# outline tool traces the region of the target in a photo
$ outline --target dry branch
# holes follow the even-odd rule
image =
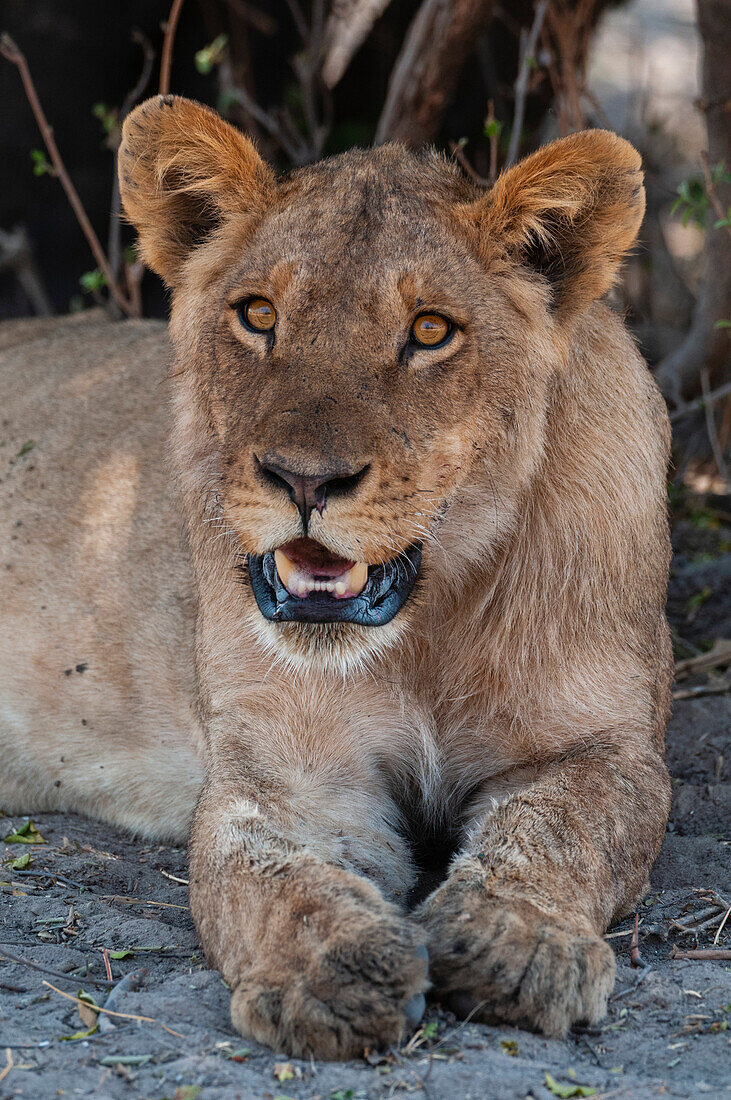
[[[159,87],[159,95],[169,95],[173,47],[180,14],[184,0],[173,0],[165,28],[161,60]]]
[[[139,44],[143,54],[143,60],[140,75],[137,82],[125,98],[120,109],[114,144],[115,164],[108,242],[108,252],[109,264],[116,281],[119,277],[122,266],[121,239],[121,200],[118,175],[116,168],[116,156],[121,138],[121,126],[127,116],[146,90],[151,76],[155,57],[154,51],[148,39],[140,32],[135,30],[132,34],[133,40]],[[141,316],[141,308],[139,284],[144,268],[140,262],[127,266],[125,272],[130,304],[134,316]]]
[[[322,77],[326,86],[331,89],[339,82],[346,70],[353,56],[365,40],[377,19],[381,16],[388,6],[391,0],[335,0],[325,29],[325,54],[322,69]]]
[[[673,946],[671,957],[674,959],[697,960],[718,961],[731,960],[731,949],[703,948],[682,951]]]
[[[63,980],[78,984],[79,978],[77,975],[66,974],[41,965],[32,960],[16,955],[7,950],[5,946],[0,946],[0,957],[20,965],[26,966],[54,977],[58,980]],[[100,987],[107,988],[113,983],[105,981],[84,977],[84,983]]]
[[[41,104],[24,54],[8,34],[4,33],[0,37],[0,54],[17,67],[30,105],[42,136],[54,170],[64,190],[80,226],[86,238],[98,267],[105,277],[110,294],[119,309],[127,315],[131,315],[132,307],[115,280],[103,249],[86,213],[80,198],[71,180],[56,144],[53,132]]]
[[[167,1032],[184,1040],[185,1036],[170,1028],[153,1018],[136,1014],[123,1013],[100,1006],[94,1005],[92,1007],[94,1012],[101,1013],[118,1018],[135,1020],[145,1022],[156,1023]],[[65,998],[73,1001],[78,1005],[85,1005],[89,1007],[87,1002],[76,996],[66,993],[44,980],[43,984],[58,994]]]
[[[521,29],[519,70],[515,85],[515,103],[513,124],[505,164],[506,168],[514,163],[518,155],[531,74],[535,65],[536,48],[548,5],[548,0],[539,0],[530,30]]]

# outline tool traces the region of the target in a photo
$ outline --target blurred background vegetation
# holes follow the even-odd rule
[[[121,223],[114,176],[120,121],[136,102],[162,88],[207,102],[255,137],[264,155],[282,171],[356,145],[397,139],[414,147],[431,141],[456,158],[479,183],[488,187],[500,169],[547,140],[587,126],[609,127],[629,138],[644,156],[649,207],[641,235],[615,295],[668,401],[674,427],[676,481],[721,499],[731,489],[731,0],[172,0],[21,0],[3,0],[0,74],[2,187],[0,191],[0,318],[83,309],[103,304],[118,315],[165,316],[167,299],[159,281],[136,262],[133,233]],[[67,192],[72,183],[89,222],[84,232]],[[58,148],[62,165],[44,139],[39,103]]]

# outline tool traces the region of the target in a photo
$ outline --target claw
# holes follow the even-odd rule
[[[414,1030],[418,1025],[423,1017],[426,1009],[426,1000],[424,994],[419,993],[409,999],[404,1006],[404,1012],[409,1029]]]

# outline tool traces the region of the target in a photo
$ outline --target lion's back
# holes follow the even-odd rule
[[[135,777],[141,770],[178,768],[175,777],[187,809],[170,807],[171,832],[182,831],[172,819],[184,819],[199,778],[191,743],[195,735],[193,633],[194,602],[191,573],[165,461],[169,418],[165,379],[168,357],[166,326],[153,320],[113,324],[97,312],[71,318],[13,322],[0,326],[0,404],[2,423],[0,473],[2,624],[0,635],[0,744],[6,775],[0,783],[0,797],[6,805],[27,798],[32,804],[68,805],[94,813],[99,804],[84,806],[79,791],[79,775],[108,765],[105,783],[123,782],[129,792],[130,822],[146,810],[136,805]],[[149,783],[140,784],[139,797],[149,802]],[[170,805],[171,774],[167,774],[165,800]],[[47,788],[39,792],[38,763]]]

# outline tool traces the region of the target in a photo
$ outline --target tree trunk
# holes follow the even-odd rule
[[[713,229],[717,214],[709,207],[704,263],[704,273],[689,332],[679,348],[665,358],[656,370],[656,378],[664,394],[678,406],[701,393],[700,371],[706,366],[711,388],[716,388],[731,379],[731,348],[728,329],[715,327],[718,321],[731,320],[731,232],[726,228]],[[728,0],[697,0],[698,20],[703,46],[702,107],[706,118],[709,160],[711,167],[723,162],[727,173],[731,171],[731,9]],[[724,211],[731,207],[731,184],[720,183],[714,191]]]
[[[377,128],[375,142],[398,141],[413,147],[433,141],[438,133],[444,112],[452,97],[464,62],[488,27],[492,16],[493,0],[424,0],[410,27],[390,79],[386,101]]]

